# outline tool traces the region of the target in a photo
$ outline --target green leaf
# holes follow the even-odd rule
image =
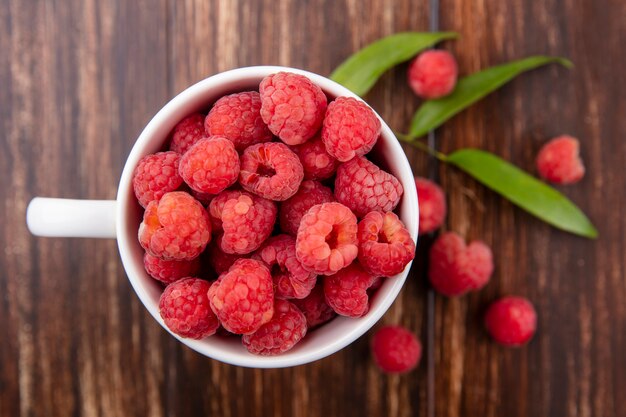
[[[574,65],[566,58],[543,56],[532,56],[527,58],[496,66],[469,75],[460,79],[454,91],[449,95],[440,99],[426,101],[418,109],[412,119],[408,136],[411,140],[417,138],[438,127],[458,113],[503,85],[521,73],[552,63],[557,63],[569,68]]]
[[[369,91],[384,72],[400,63],[408,60],[421,51],[443,40],[456,38],[458,34],[451,32],[437,32],[433,33],[421,32],[405,32],[389,36],[372,43],[352,55],[346,60],[330,75],[331,79],[341,84],[359,96],[363,96]]]
[[[446,162],[455,166],[472,176],[477,180],[523,209],[544,221],[560,229],[582,236],[595,239],[599,233],[583,212],[565,196],[553,188],[531,176],[522,170],[502,159],[490,153],[475,149],[461,149],[443,158]]]

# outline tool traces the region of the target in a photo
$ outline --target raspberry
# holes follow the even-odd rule
[[[208,207],[211,201],[215,196],[214,194],[206,193],[199,192],[194,190],[190,190],[191,195],[203,205],[203,206]]]
[[[319,87],[311,82],[307,77],[292,73],[280,72],[269,76],[263,79],[260,84],[260,95],[262,104],[260,112],[264,122],[268,125],[270,131],[288,145],[297,145],[305,142],[317,132],[321,126],[327,106],[327,98]]]
[[[447,209],[445,195],[442,189],[435,183],[427,179],[419,177],[415,177],[415,183],[417,191],[419,203],[419,235],[426,234],[437,230],[443,223],[446,217]]]
[[[443,97],[451,93],[454,89],[456,84],[458,72],[457,64],[455,58],[450,52],[442,50],[431,50],[423,53],[413,60],[409,67],[408,74],[408,80],[410,86],[417,96],[426,99],[435,99]]]
[[[371,211],[380,211],[385,212],[392,211],[398,204],[403,193],[403,188],[397,178],[381,169],[377,166],[363,157],[357,157],[340,165],[337,171],[334,193],[337,201],[349,207],[358,217],[362,217]]]
[[[281,143],[263,143],[246,148],[241,159],[241,168],[239,179],[241,186],[248,191],[270,200],[283,201],[294,195],[297,191],[303,178],[303,168],[297,156],[285,145]]]
[[[271,276],[269,270],[262,262],[249,259],[238,259],[226,273],[222,274],[219,278],[211,287],[208,294],[212,310],[216,314],[224,328],[232,333],[241,334],[249,334],[253,333],[272,318],[274,309],[274,301]]]
[[[403,271],[406,265],[413,260],[415,253],[415,245],[408,231],[397,215],[392,212],[383,213],[377,212],[370,212],[358,223],[359,252],[358,257],[359,261],[366,271],[373,275],[389,277],[398,274]]]
[[[485,325],[490,335],[499,343],[505,346],[514,347],[523,345],[529,341],[533,336],[536,330],[537,317],[534,307],[525,297],[506,296],[492,303],[488,309],[485,318]]]
[[[199,141],[188,150],[181,158],[179,169],[181,175],[191,189],[202,193],[217,194],[235,183],[239,174],[239,156],[231,141],[223,137],[218,136],[214,136]]]
[[[331,189],[316,181],[307,180],[302,182],[300,188],[296,194],[281,204],[279,211],[279,216],[280,226],[282,231],[291,235],[296,236],[302,217],[309,209],[315,205],[335,201],[333,194]]]
[[[201,139],[207,137],[204,126],[205,115],[198,113],[189,116],[184,119],[175,126],[173,130],[172,140],[170,144],[170,150],[178,153],[182,155],[197,142]]]
[[[199,257],[189,261],[177,261],[163,260],[153,256],[148,253],[144,253],[144,266],[149,275],[155,279],[164,283],[169,284],[186,277],[193,276],[199,271],[200,267]]]
[[[354,214],[342,204],[331,202],[313,206],[302,218],[296,240],[296,256],[305,268],[318,274],[329,275],[333,274],[350,264],[357,256],[358,251],[357,242],[357,220]]]
[[[287,351],[294,347],[305,335],[307,331],[307,325],[305,316],[295,305],[288,301],[284,300],[276,300],[274,306],[274,314],[271,320],[267,323],[261,326],[256,332],[242,337],[242,342],[249,352],[254,354],[266,356],[278,355]]]
[[[208,259],[211,266],[218,275],[223,273],[229,270],[236,260],[240,259],[243,255],[225,253],[221,248],[221,244],[222,236],[220,236],[210,244],[208,248]]]
[[[211,227],[208,215],[200,203],[187,193],[178,191],[167,193],[158,201],[151,202],[144,213],[143,221],[139,226],[138,237],[142,247],[151,255],[166,260],[191,260],[200,255],[210,240],[211,234]]]
[[[206,132],[210,135],[224,136],[233,142],[237,151],[241,152],[248,146],[258,143],[268,142],[272,140],[272,134],[263,121],[260,114],[261,105],[261,101],[259,93],[254,91],[249,91],[225,96],[216,101],[205,120],[205,126]]]
[[[243,192],[239,197],[230,199],[224,204],[221,219],[224,233],[221,242],[221,249],[227,253],[246,254],[258,249],[261,245],[272,233],[277,214],[277,209],[275,203],[257,196]]]
[[[327,152],[319,134],[312,139],[301,145],[295,146],[291,148],[298,157],[303,167],[304,175],[304,179],[319,180],[327,179],[333,176],[336,171],[339,162]]]
[[[324,292],[323,282],[320,281],[306,298],[293,300],[293,302],[304,314],[306,318],[308,328],[311,329],[327,322],[336,316],[336,314],[332,308],[326,303]]]
[[[469,291],[480,289],[487,284],[493,271],[492,253],[489,247],[481,241],[474,241],[466,246],[465,241],[457,234],[450,231],[439,236],[431,248],[429,255],[429,279],[435,290],[449,297],[462,295]]]
[[[317,277],[316,274],[305,270],[300,262],[296,257],[295,240],[292,236],[286,235],[278,235],[268,239],[258,251],[251,258],[260,260],[264,262],[269,266],[275,287],[275,296],[279,298],[295,298],[300,299],[309,295],[316,282]]]
[[[211,283],[200,279],[192,278],[187,278],[175,282],[167,286],[160,298],[159,305],[160,314],[166,325],[173,333],[186,338],[199,339],[213,335],[219,327],[219,323],[209,304],[208,293]]]
[[[380,133],[381,127],[380,121],[371,108],[363,102],[351,97],[339,97],[329,104],[323,124],[322,133],[322,139],[327,152],[338,160],[343,162],[348,161],[356,156],[366,155],[374,146]]]
[[[365,271],[360,264],[355,262],[347,267],[324,279],[324,291],[327,304],[337,313],[341,315],[355,318],[364,316],[369,311],[369,298],[367,290],[375,283],[376,278]]]
[[[537,156],[536,165],[540,176],[549,181],[556,184],[572,184],[577,182],[584,176],[585,168],[579,154],[579,140],[570,136],[564,135],[553,139],[543,145]]]
[[[226,190],[220,193],[214,197],[208,205],[207,209],[212,226],[213,233],[219,233],[223,231],[221,218],[224,205],[228,200],[235,199],[239,198],[242,194],[251,195],[240,190],[230,190]]]
[[[376,332],[371,341],[371,348],[373,357],[376,364],[383,372],[390,373],[402,373],[407,372],[415,368],[421,357],[421,344],[413,333],[401,326],[386,326],[381,328]]]
[[[141,206],[145,208],[151,201],[157,201],[167,192],[174,191],[180,187],[183,182],[182,178],[179,174],[178,167],[180,156],[174,152],[159,152],[159,153],[148,155],[142,158],[135,169],[133,176],[133,188],[135,195]]]

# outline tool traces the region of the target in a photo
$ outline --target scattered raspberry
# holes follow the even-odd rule
[[[211,237],[211,226],[207,213],[200,203],[190,195],[184,192],[171,192],[165,194],[160,200],[151,202],[147,207],[144,213],[143,221],[140,225],[138,235],[139,240],[143,248],[153,256],[166,260],[190,260],[196,258],[205,248]]]
[[[284,144],[275,142],[254,145],[245,149],[241,159],[241,168],[239,179],[241,186],[246,190],[268,199],[278,201],[283,201],[294,195],[297,191],[303,178],[303,168],[297,156]]]
[[[174,191],[180,187],[183,182],[183,180],[178,171],[178,167],[180,156],[174,152],[159,152],[159,153],[147,155],[140,160],[133,174],[133,188],[135,195],[142,207],[146,207],[151,201],[157,201],[167,192]]]
[[[191,195],[203,205],[203,206],[208,207],[211,201],[215,196],[214,194],[204,193],[193,190],[190,190]]]
[[[405,267],[415,257],[415,245],[408,231],[397,215],[392,212],[383,213],[377,212],[369,212],[358,224],[359,251],[358,258],[364,269],[373,275],[389,277],[398,274],[403,271]]]
[[[215,334],[219,326],[218,320],[210,307],[207,293],[212,284],[201,279],[187,278],[175,282],[167,286],[160,298],[159,305],[160,314],[166,325],[173,333],[186,338],[199,339]]]
[[[244,194],[250,195],[244,191],[238,190],[233,190],[231,189],[223,191],[214,197],[208,205],[207,209],[212,226],[213,233],[217,234],[223,231],[221,218],[223,209],[225,204],[228,200],[240,198],[239,197]]]
[[[242,339],[243,344],[249,352],[259,355],[268,356],[280,354],[289,350],[301,340],[305,335],[307,331],[306,319],[304,315],[295,305],[288,301],[284,300],[276,300],[274,304],[274,314],[271,320],[267,323],[261,326],[257,331],[252,334],[244,335]]]
[[[337,313],[341,315],[355,318],[364,316],[369,311],[369,297],[367,291],[377,279],[365,271],[360,265],[356,262],[329,276],[324,279],[324,290],[326,302]]]
[[[408,80],[410,86],[417,96],[426,99],[435,99],[443,97],[451,93],[456,86],[458,71],[456,60],[450,52],[442,50],[430,50],[423,53],[413,60],[409,67],[408,74]]]
[[[358,254],[357,239],[357,220],[354,214],[342,204],[331,202],[313,206],[302,218],[296,241],[296,255],[304,267],[318,274],[327,275],[333,274],[352,263]]]
[[[220,275],[225,272],[229,270],[236,260],[240,259],[243,255],[225,253],[221,248],[221,244],[222,236],[220,236],[211,243],[208,248],[208,259],[211,266],[218,275]]]
[[[492,303],[488,309],[485,318],[485,324],[488,331],[495,341],[505,346],[514,347],[523,345],[529,341],[533,336],[536,330],[537,320],[536,312],[532,304],[525,297],[506,296]]]
[[[272,318],[274,309],[274,302],[271,275],[268,269],[262,262],[249,259],[239,259],[231,267],[228,272],[224,273],[211,287],[208,294],[212,310],[217,316],[225,329],[235,334],[249,334],[253,333]]]
[[[340,165],[337,171],[334,193],[337,201],[347,206],[359,217],[364,217],[369,211],[380,211],[385,212],[392,211],[398,205],[404,189],[396,177],[382,170],[377,166],[363,157],[357,157]]]
[[[415,183],[417,191],[419,203],[419,235],[426,234],[437,230],[443,223],[446,217],[447,209],[445,195],[442,189],[435,183],[427,179],[420,177],[415,177]]]
[[[450,231],[439,236],[431,248],[429,256],[429,269],[428,274],[431,283],[437,291],[447,296],[460,296],[469,291],[480,289],[487,284],[493,271],[492,253],[489,247],[481,241],[474,241],[466,246],[465,241],[457,234]]]
[[[323,124],[322,139],[328,153],[340,161],[345,162],[355,157],[367,154],[374,146],[380,133],[381,127],[380,120],[369,106],[360,100],[350,97],[339,97],[329,104]]]
[[[295,146],[291,148],[298,157],[303,167],[304,175],[304,179],[317,180],[323,180],[332,177],[336,171],[339,162],[327,152],[319,134],[302,145]]]
[[[584,176],[585,168],[579,154],[579,141],[575,138],[566,135],[562,135],[549,141],[542,147],[537,156],[536,165],[540,176],[549,181],[556,184],[572,184],[577,182]]]
[[[223,234],[221,242],[221,249],[227,253],[246,254],[252,252],[260,247],[263,242],[269,237],[272,232],[277,215],[277,209],[275,203],[257,196],[242,191],[242,194],[236,198],[230,199],[224,204],[221,218],[222,222]]]
[[[190,188],[203,193],[216,194],[227,188],[236,182],[239,174],[239,156],[231,141],[223,137],[218,136],[214,136],[199,141],[188,150],[181,158],[179,169],[181,175]]]
[[[201,139],[207,137],[204,126],[205,115],[197,113],[189,116],[184,119],[175,126],[173,130],[172,140],[170,146],[170,150],[182,155],[197,142]]]
[[[153,256],[148,253],[144,253],[144,266],[149,275],[155,279],[164,283],[169,284],[186,277],[194,276],[200,269],[199,257],[189,261],[181,261],[163,260]]]
[[[280,72],[264,78],[260,84],[260,95],[262,103],[261,114],[263,120],[268,126],[270,131],[280,138],[283,142],[289,145],[297,145],[305,142],[317,132],[321,126],[327,106],[327,99],[321,89],[304,76],[292,73]]]
[[[268,142],[272,140],[272,134],[263,121],[260,114],[261,105],[261,101],[259,93],[253,91],[249,91],[225,96],[216,101],[205,120],[205,129],[208,134],[226,137],[233,142],[237,151],[241,152],[249,146],[254,144]]]
[[[309,209],[315,205],[335,201],[333,193],[331,189],[316,181],[306,180],[302,183],[297,193],[289,199],[283,202],[280,207],[279,212],[280,227],[282,231],[291,235],[296,236],[302,217]]]
[[[251,258],[260,260],[264,262],[269,266],[275,287],[275,296],[278,298],[294,298],[301,299],[309,295],[316,282],[317,277],[315,273],[305,270],[300,262],[296,257],[295,245],[296,241],[294,237],[282,234],[269,238],[258,251]]]
[[[413,333],[401,326],[386,326],[381,328],[376,332],[371,341],[371,347],[374,360],[377,365],[383,372],[390,373],[402,373],[407,372],[415,368],[421,357],[421,344]]]
[[[311,292],[306,298],[298,300],[293,300],[293,302],[304,314],[306,318],[308,328],[312,329],[327,322],[336,316],[335,312],[326,302],[324,292],[323,282],[319,281],[315,286]]]

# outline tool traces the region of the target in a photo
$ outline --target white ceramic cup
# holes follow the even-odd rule
[[[159,314],[158,304],[162,286],[147,274],[143,266],[143,250],[138,241],[137,234],[143,211],[136,201],[132,190],[132,174],[139,160],[146,155],[160,150],[174,126],[188,114],[206,109],[221,96],[238,91],[257,90],[261,80],[268,75],[281,71],[287,71],[305,75],[321,88],[329,97],[348,96],[359,98],[344,87],[320,75],[296,69],[276,66],[256,66],[236,69],[211,76],[186,89],[170,101],[158,112],[141,133],[130,153],[121,176],[116,200],[74,200],[35,197],[30,203],[27,212],[28,229],[35,235],[53,237],[84,237],[117,238],[121,259],[129,280],[141,301],[157,322],[169,332]],[[387,279],[373,297],[369,311],[365,316],[357,319],[339,317],[310,333],[291,350],[281,355],[268,357],[252,355],[242,345],[239,338],[214,336],[199,340],[186,339],[172,334],[183,343],[201,354],[227,363],[254,368],[274,368],[294,366],[311,362],[332,354],[345,347],[369,330],[388,309],[398,294],[407,276],[410,265],[401,274]],[[371,154],[375,160],[398,178],[404,187],[404,193],[397,212],[416,242],[418,228],[418,201],[412,172],[403,150],[389,127],[381,119],[382,129],[381,136]]]

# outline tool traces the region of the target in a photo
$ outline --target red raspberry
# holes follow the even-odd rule
[[[199,271],[200,267],[199,257],[189,261],[177,261],[163,260],[153,256],[148,253],[144,253],[144,266],[149,275],[155,279],[164,283],[169,284],[186,277],[193,276]]]
[[[171,192],[165,194],[158,202],[154,201],[149,204],[144,213],[143,221],[140,225],[138,235],[139,240],[143,248],[153,256],[166,260],[191,260],[200,255],[210,240],[211,234],[211,226],[207,213],[200,203],[187,193],[183,192]]]
[[[579,140],[570,136],[564,135],[553,139],[543,145],[537,156],[536,165],[540,176],[549,181],[556,184],[572,184],[577,182],[584,176],[585,168],[579,154]]]
[[[215,196],[214,194],[204,193],[193,190],[190,190],[191,195],[203,205],[203,206],[208,207],[211,201]]]
[[[336,171],[339,162],[327,152],[319,134],[312,139],[301,145],[295,146],[291,148],[298,157],[303,167],[304,175],[304,179],[319,180],[327,179],[333,176]]]
[[[295,346],[305,335],[307,331],[307,325],[305,316],[295,305],[288,301],[279,299],[275,301],[274,308],[274,314],[271,320],[267,323],[262,325],[255,333],[242,336],[242,342],[249,352],[255,354],[265,356],[277,355],[286,352]]]
[[[326,302],[324,292],[323,282],[321,281],[317,283],[317,284],[306,298],[298,300],[293,300],[293,302],[304,314],[306,318],[308,328],[312,329],[327,322],[336,316],[335,312]]]
[[[349,207],[358,217],[362,217],[371,211],[380,211],[384,212],[393,211],[398,204],[403,193],[403,187],[396,177],[382,170],[377,166],[363,157],[357,157],[340,165],[337,171],[334,193],[337,201]]]
[[[296,236],[302,217],[309,209],[315,205],[335,201],[333,194],[331,189],[316,181],[308,180],[303,181],[297,193],[289,199],[283,202],[280,207],[279,212],[280,227],[282,231],[291,235]]]
[[[450,231],[439,236],[431,248],[429,255],[429,279],[435,290],[449,297],[462,295],[469,291],[480,289],[487,284],[493,271],[492,253],[489,247],[481,241],[474,241],[466,246],[465,241],[457,234]]]
[[[157,201],[167,192],[174,191],[180,187],[183,182],[182,178],[179,174],[178,167],[180,156],[174,152],[159,152],[159,153],[147,155],[140,160],[133,174],[133,190],[141,206],[145,208],[151,201]]]
[[[392,212],[383,213],[377,212],[370,212],[358,223],[359,252],[358,257],[359,261],[366,271],[373,275],[389,277],[398,274],[403,271],[406,265],[412,261],[415,255],[415,245],[408,231],[397,215]]]
[[[216,101],[205,120],[205,126],[206,132],[210,135],[224,136],[233,142],[237,151],[241,152],[250,145],[271,141],[273,136],[263,121],[260,114],[261,105],[261,101],[259,93],[254,91],[249,91],[225,96]]]
[[[194,278],[187,278],[175,282],[167,286],[160,298],[159,305],[160,314],[166,325],[173,333],[186,338],[199,339],[215,334],[219,326],[218,320],[210,307],[207,294],[211,286],[209,282]]]
[[[421,357],[421,344],[413,333],[401,326],[386,326],[381,328],[376,332],[371,341],[371,348],[374,360],[377,365],[383,372],[390,373],[402,373],[407,372],[415,368]]]
[[[277,209],[275,203],[257,196],[242,192],[242,194],[236,198],[230,199],[224,204],[221,219],[224,233],[221,242],[221,249],[227,253],[246,254],[258,249],[261,245],[272,233],[277,214]]]
[[[300,262],[296,257],[295,242],[295,238],[291,236],[282,234],[269,238],[257,252],[251,258],[261,260],[269,266],[273,279],[275,287],[275,296],[279,298],[293,298],[302,299],[309,295],[316,282],[317,276],[315,273],[305,270]]]
[[[172,140],[170,144],[170,150],[178,153],[182,155],[197,142],[201,139],[207,137],[204,126],[205,115],[197,113],[189,116],[184,119],[175,126],[173,130]]]
[[[303,216],[296,240],[296,256],[305,268],[318,274],[331,275],[351,264],[358,255],[357,220],[354,214],[346,207],[338,203],[332,202],[315,205]]]
[[[443,97],[449,94],[453,91],[456,84],[458,72],[457,64],[455,58],[450,52],[442,50],[431,50],[423,53],[413,60],[409,67],[408,74],[408,80],[410,86],[417,96],[426,99],[435,99]]]
[[[366,103],[351,97],[339,97],[329,104],[323,124],[322,133],[322,139],[328,153],[340,161],[345,162],[355,157],[367,154],[375,144],[381,131],[381,123],[374,111]]]
[[[238,334],[249,334],[253,333],[272,318],[274,309],[274,301],[272,283],[270,272],[262,262],[249,259],[239,259],[231,267],[228,272],[222,274],[209,290],[208,295],[212,309],[219,319],[223,327],[230,332]]]
[[[376,278],[365,271],[359,263],[355,262],[334,274],[329,276],[324,279],[324,291],[327,304],[337,313],[341,315],[355,318],[364,316],[369,310],[369,302],[368,289],[376,282]]]
[[[294,195],[297,191],[303,178],[303,168],[297,156],[284,144],[275,142],[254,145],[245,149],[241,159],[241,168],[239,179],[241,186],[248,191],[270,200],[283,201]]]
[[[210,244],[208,248],[208,259],[211,266],[218,275],[220,275],[228,270],[233,265],[235,261],[243,257],[243,255],[225,253],[221,248],[221,244],[222,236],[220,236]]]
[[[260,84],[260,95],[262,103],[261,114],[263,120],[268,126],[270,131],[280,138],[283,142],[289,145],[297,145],[305,142],[317,132],[321,126],[327,106],[327,98],[319,87],[311,82],[307,77],[292,73],[280,72],[269,76],[263,79]]]
[[[443,223],[446,217],[447,209],[445,195],[442,189],[435,183],[427,179],[419,177],[415,177],[415,183],[417,191],[419,203],[419,235],[426,234],[437,230]]]
[[[485,318],[485,325],[490,335],[499,343],[505,346],[516,347],[523,345],[529,341],[533,336],[536,330],[537,320],[536,312],[532,304],[525,297],[506,296],[492,303],[488,309]]]
[[[211,221],[213,233],[219,233],[223,231],[221,218],[224,205],[228,200],[240,198],[239,197],[244,194],[250,195],[244,191],[238,190],[233,190],[231,189],[223,191],[214,197],[209,204],[207,208],[208,213]]]
[[[231,141],[223,137],[218,136],[214,136],[199,141],[186,152],[181,158],[179,169],[181,175],[190,188],[199,192],[213,194],[217,194],[235,183],[239,174],[239,156]]]

